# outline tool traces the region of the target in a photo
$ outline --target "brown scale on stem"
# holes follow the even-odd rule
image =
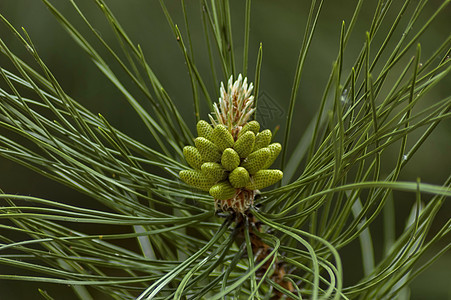
[[[258,264],[271,254],[272,248],[261,239],[254,231],[263,232],[261,222],[256,219],[256,217],[251,214],[248,210],[245,214],[235,215],[236,225],[239,231],[236,241],[239,245],[243,242],[246,228],[246,218],[248,221],[249,235],[255,264]],[[257,276],[262,277],[267,272],[269,268],[273,268],[272,275],[270,275],[270,279],[285,289],[295,294],[296,294],[295,288],[291,282],[283,278],[287,274],[284,263],[276,261],[271,265],[272,259],[268,259],[264,265],[263,264],[256,273]],[[274,295],[271,300],[283,299],[286,295],[274,289]]]

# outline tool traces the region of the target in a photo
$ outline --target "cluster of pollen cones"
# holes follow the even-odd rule
[[[267,187],[281,180],[283,176],[282,171],[275,169],[268,169],[274,162],[281,150],[281,145],[277,143],[271,143],[272,135],[271,130],[264,130],[260,132],[260,124],[256,121],[249,121],[254,112],[254,97],[250,95],[253,87],[251,82],[248,86],[246,77],[243,81],[241,74],[234,83],[231,76],[226,89],[222,83],[220,90],[221,95],[218,104],[214,104],[214,114],[216,118],[210,116],[211,124],[203,120],[198,121],[197,132],[198,136],[194,141],[195,146],[186,146],[183,150],[186,160],[192,169],[184,170],[179,173],[181,179],[188,184],[201,190],[208,191],[214,197],[216,210],[227,211],[244,214],[253,203],[254,198],[260,189]]]

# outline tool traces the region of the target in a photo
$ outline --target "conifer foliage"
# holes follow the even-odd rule
[[[338,51],[326,68],[308,69],[317,28],[321,26],[324,11],[333,9],[332,1],[295,1],[303,10],[289,12],[304,24],[298,57],[283,80],[292,77],[290,90],[280,90],[285,118],[278,124],[261,126],[263,100],[259,94],[274,76],[265,69],[264,46],[249,38],[262,26],[251,22],[252,16],[263,12],[255,6],[274,8],[274,1],[181,1],[179,8],[173,1],[127,1],[126,8],[143,3],[159,6],[172,32],[172,46],[180,50],[181,67],[189,73],[183,86],[190,86],[180,101],[162,82],[151,64],[163,58],[151,56],[148,48],[132,40],[110,7],[114,1],[71,1],[42,0],[43,4],[95,66],[114,91],[136,114],[151,142],[141,142],[116,128],[108,118],[91,112],[69,94],[40,53],[39,41],[32,41],[28,32],[6,16],[0,15],[0,167],[8,159],[87,196],[96,207],[84,207],[79,203],[0,191],[0,284],[19,281],[21,290],[32,284],[49,284],[33,292],[33,299],[61,299],[51,287],[57,285],[80,299],[336,299],[408,299],[412,280],[449,250],[450,219],[442,219],[451,190],[448,174],[437,185],[423,182],[421,169],[413,182],[400,180],[404,168],[450,116],[451,95],[438,92],[443,85],[449,89],[451,37],[428,39],[428,47],[422,48],[420,42],[433,26],[448,28],[434,23],[445,15],[451,1],[362,1],[349,1],[354,5],[337,27],[336,48],[322,48],[321,52]],[[303,80],[320,71],[328,79],[316,97],[303,94]],[[294,132],[297,110],[306,96],[311,109],[305,130]],[[112,31],[110,40],[97,27],[100,21]],[[410,195],[399,209],[399,191]],[[74,10],[57,10],[65,2]],[[197,15],[187,7],[198,3]],[[365,34],[355,34],[355,28],[367,30]],[[17,42],[5,42],[7,33]],[[152,41],[151,46],[171,47]],[[268,10],[271,20],[279,15]],[[196,32],[193,23],[202,28]],[[197,123],[197,136],[192,135]],[[287,58],[280,54],[278,62]]]

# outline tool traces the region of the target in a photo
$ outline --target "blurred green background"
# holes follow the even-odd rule
[[[17,28],[24,27],[34,42],[41,57],[50,68],[66,92],[95,113],[101,113],[116,127],[145,144],[152,144],[150,136],[122,96],[91,62],[89,58],[71,39],[39,0],[0,0],[0,12]],[[266,104],[260,115],[270,113],[264,119],[265,127],[270,128],[280,125],[283,131],[292,83],[309,7],[309,1],[281,1],[261,0],[252,2],[251,32],[248,74],[252,82],[254,76],[255,62],[259,44],[263,43],[263,60],[260,89]],[[183,56],[157,1],[135,0],[124,1],[110,0],[107,3],[135,43],[140,44],[151,66],[193,130],[195,125],[189,76]],[[326,1],[302,76],[299,96],[297,100],[289,153],[317,111],[321,97],[333,63],[337,55],[341,22],[348,23],[353,13],[355,1]],[[86,207],[99,207],[85,196],[36,174],[19,165],[0,158],[0,187],[8,193],[29,195],[71,203]],[[401,174],[401,180],[415,180],[419,176],[423,182],[441,184],[449,174],[451,163],[450,123],[440,125],[431,137]],[[414,281],[411,287],[412,299],[450,299],[451,255],[447,254]],[[196,62],[211,95],[217,95],[219,83],[213,81],[209,67],[198,1],[187,5]],[[38,298],[36,289],[41,286],[56,298],[75,299],[68,287],[0,280],[0,300]],[[451,10],[449,6],[436,20],[421,39],[423,58],[427,56],[450,35],[451,23]],[[376,1],[368,1],[362,10],[356,27],[346,50],[345,75],[364,42],[365,33],[371,21]],[[119,50],[113,34],[101,13],[91,1],[79,0],[78,4],[104,39]],[[237,56],[237,70],[242,71],[244,6],[242,1],[231,1],[234,30],[234,46]],[[349,266],[354,260],[357,265],[361,261],[355,259],[355,244],[341,252],[345,265],[345,282],[351,284],[360,277],[360,271],[353,271]],[[395,204],[400,217],[399,225],[400,231],[416,195],[395,193]],[[25,50],[7,30],[5,26],[0,26],[0,36],[15,53],[35,66]],[[76,14],[68,1],[52,1],[77,27],[82,33],[88,33],[88,29]],[[437,101],[451,94],[451,84],[449,79],[427,95],[423,105]],[[167,1],[166,5],[185,35],[185,26],[179,1]],[[420,19],[425,20],[442,1],[430,1]],[[395,146],[385,155],[386,171],[397,154],[397,150]],[[448,203],[438,216],[440,224],[449,218],[450,205]],[[105,228],[90,228],[85,226],[77,230],[95,233],[104,232]],[[391,21],[403,1],[395,1],[392,13],[388,16]],[[89,33],[88,40],[98,47],[100,53],[106,53]],[[4,57],[0,57],[0,65],[12,69]],[[203,105],[201,118],[207,119],[208,109]],[[0,266],[0,273],[13,273],[11,269]],[[375,41],[381,41],[386,36],[379,34]],[[382,24],[382,32],[392,24]],[[413,144],[415,135],[412,135],[409,146]],[[218,80],[225,80],[218,71]],[[281,141],[282,133],[275,138]],[[1,128],[0,134],[8,134]],[[395,39],[403,33],[398,31]],[[134,248],[125,242],[125,247]]]

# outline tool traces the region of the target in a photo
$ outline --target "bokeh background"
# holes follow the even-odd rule
[[[24,27],[34,42],[41,57],[50,68],[66,92],[95,113],[101,113],[116,127],[145,144],[152,144],[152,139],[123,97],[91,62],[89,58],[72,40],[39,0],[0,0],[0,12],[17,28]],[[263,44],[263,59],[260,92],[265,103],[260,110],[266,128],[284,127],[293,78],[309,7],[309,1],[285,0],[281,1],[261,0],[252,2],[251,29],[248,72],[250,79],[254,78],[255,63],[259,44]],[[151,66],[193,130],[195,126],[190,82],[183,56],[157,1],[139,0],[107,0],[108,4],[134,42],[140,44]],[[321,97],[333,63],[337,56],[341,23],[351,19],[356,1],[326,1],[302,76],[299,95],[295,109],[295,115],[289,151],[300,138],[317,111]],[[84,206],[102,209],[85,196],[36,174],[19,165],[0,158],[0,187],[7,193],[30,195]],[[451,166],[450,122],[443,122],[400,175],[402,180],[415,180],[419,177],[424,182],[440,184],[448,177]],[[444,256],[411,284],[412,299],[450,299],[451,255]],[[198,1],[186,1],[196,62],[211,94],[217,95],[219,82],[214,82],[210,74]],[[0,280],[0,300],[39,298],[37,288],[47,289],[56,299],[75,299],[68,287],[44,284],[26,283]],[[364,43],[365,31],[369,28],[376,1],[369,1],[363,8],[346,50],[344,70],[348,70]],[[451,9],[447,8],[436,20],[421,39],[423,58],[429,54],[450,35],[451,23]],[[234,42],[238,70],[242,70],[244,6],[242,1],[231,1]],[[104,39],[119,50],[113,34],[101,13],[91,0],[79,0],[78,4]],[[395,193],[395,208],[400,217],[398,225],[401,231],[414,199],[414,194]],[[73,22],[82,33],[88,33],[88,29],[72,8],[69,1],[55,0],[54,4]],[[17,55],[34,65],[26,52],[2,24],[0,28],[0,36]],[[443,82],[424,99],[424,106],[451,95],[451,82],[449,76],[447,81]],[[166,1],[167,7],[184,34],[185,26],[179,1]],[[355,269],[345,268],[345,282],[352,283],[360,277],[360,266]],[[345,264],[353,261],[358,264],[356,249],[350,247],[349,251],[341,251]],[[425,20],[443,1],[429,1],[421,18]],[[448,202],[438,216],[437,225],[447,221],[451,207]],[[84,227],[77,228],[88,233],[105,233],[105,228]],[[398,153],[394,148],[384,156],[388,164]],[[403,1],[395,1],[390,20]],[[16,271],[0,265],[0,273],[11,273]],[[0,57],[0,66],[11,67],[4,57]],[[202,118],[206,118],[208,111],[203,105]],[[100,46],[89,33],[89,39],[96,46]],[[380,34],[375,41],[381,41],[385,36]],[[124,240],[124,247],[134,248]],[[392,24],[387,22],[382,28],[389,28]],[[219,80],[225,80],[218,71]],[[280,132],[276,139],[282,140]],[[7,134],[1,128],[0,134]]]

